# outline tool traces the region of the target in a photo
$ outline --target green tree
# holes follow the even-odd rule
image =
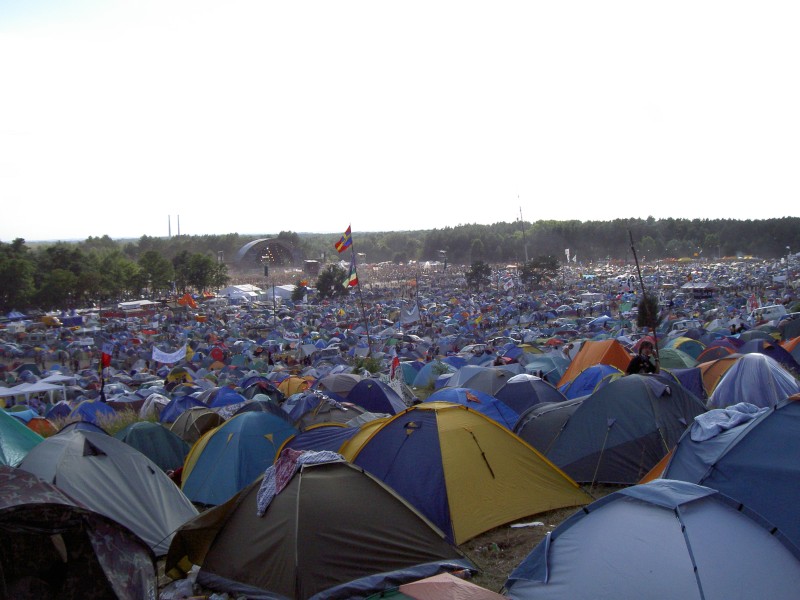
[[[560,267],[558,260],[554,255],[540,255],[523,264],[520,270],[520,278],[526,286],[539,287],[543,282],[555,279],[558,275]]]
[[[320,298],[330,298],[347,295],[348,290],[343,283],[349,273],[335,263],[327,266],[320,274],[317,280],[316,286],[317,292]]]
[[[188,284],[193,287],[200,293],[212,286],[216,269],[216,263],[210,256],[198,253],[194,253],[189,257],[188,270]]]
[[[469,286],[479,290],[486,286],[490,285],[491,281],[491,270],[490,266],[482,261],[479,260],[472,263],[472,264],[465,274],[466,279]]]
[[[75,303],[74,293],[77,288],[78,280],[78,276],[68,270],[59,268],[55,268],[43,275],[42,284],[37,291],[36,296],[36,301],[39,306],[52,310],[61,307],[74,307]]]
[[[35,290],[34,276],[36,269],[34,261],[28,257],[24,247],[24,240],[14,240],[22,242],[23,247],[0,243],[0,310],[5,313],[15,309],[25,309],[34,296]]]
[[[166,291],[171,289],[175,274],[173,264],[160,253],[154,250],[148,250],[139,257],[138,264],[143,277],[146,279],[151,290],[156,293]]]
[[[186,289],[189,284],[190,274],[190,266],[189,266],[191,255],[187,250],[183,250],[172,258],[176,287],[181,293],[185,293]]]

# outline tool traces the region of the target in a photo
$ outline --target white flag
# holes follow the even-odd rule
[[[569,262],[570,258],[570,251],[568,247],[566,250],[565,248],[565,253],[567,262]]]

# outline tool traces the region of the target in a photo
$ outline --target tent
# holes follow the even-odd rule
[[[281,447],[279,452],[286,448],[290,448],[294,450],[332,451],[338,453],[345,442],[358,433],[359,428],[347,426],[341,423],[321,423],[310,427],[288,438]]]
[[[565,396],[548,382],[536,376],[526,373],[521,373],[510,378],[503,387],[499,389],[494,396],[520,415],[533,405],[545,402],[554,402],[566,400]]]
[[[191,408],[208,408],[204,403],[191,396],[183,395],[175,395],[168,404],[161,409],[159,416],[159,422],[168,424],[175,422],[182,413]]]
[[[0,465],[16,467],[30,450],[45,439],[5,411],[0,409]]]
[[[362,376],[350,373],[335,373],[327,375],[320,379],[314,384],[314,388],[318,389],[323,392],[329,392],[346,399],[354,386],[360,382],[363,378]]]
[[[224,423],[225,419],[216,412],[204,406],[195,406],[182,412],[169,426],[170,430],[191,446],[199,440],[202,435]]]
[[[165,472],[182,467],[184,460],[190,449],[189,445],[177,435],[162,425],[147,421],[141,421],[130,424],[115,434],[116,438],[141,452],[157,465]]]
[[[597,600],[696,600],[716,598],[758,598],[785,599],[796,598],[800,579],[800,555],[797,548],[749,508],[711,489],[680,481],[657,480],[647,484],[633,486],[608,495],[575,514],[546,536],[510,575],[505,585],[505,595],[514,600],[569,600],[591,598]]]
[[[159,467],[137,450],[106,434],[72,428],[46,439],[30,451],[22,461],[19,467],[58,487],[62,491],[83,505],[126,526],[144,540],[158,556],[165,554],[174,531],[185,522],[197,514],[197,510]]]
[[[106,403],[99,400],[83,400],[78,405],[73,408],[68,417],[71,420],[83,420],[94,424],[100,426],[104,419],[110,419],[116,417],[116,411]]]
[[[512,430],[519,417],[518,413],[507,405],[485,392],[459,387],[444,387],[429,396],[425,402],[450,402],[465,406],[490,418],[507,429]]]
[[[722,408],[744,402],[760,406],[774,406],[788,397],[800,392],[800,382],[775,360],[765,354],[757,353],[743,354],[723,376],[708,399],[708,407],[713,408]]]
[[[584,504],[590,499],[577,485],[534,449],[490,418],[458,404],[427,401],[392,417],[362,427],[360,432],[343,445],[341,452],[349,461],[369,471],[396,490],[443,531],[449,539],[459,544],[499,525],[527,516],[553,509]]]
[[[280,417],[267,412],[247,412],[235,416],[218,427],[204,434],[192,448],[186,459],[182,476],[182,490],[194,502],[207,505],[221,504],[258,478],[273,463],[284,440],[298,431]]]
[[[395,414],[406,409],[407,407],[401,396],[388,384],[378,379],[372,378],[364,378],[355,385],[349,392],[347,397],[348,401],[361,407],[368,411],[375,413]]]
[[[443,573],[423,579],[400,585],[398,589],[407,597],[417,600],[504,600],[505,597],[495,592],[488,590],[462,578],[453,575],[449,573]]]
[[[772,358],[780,364],[787,370],[796,374],[800,374],[800,366],[791,353],[775,340],[754,339],[743,344],[738,351],[741,354],[758,353],[763,354]]]
[[[696,361],[701,353],[705,350],[706,346],[698,340],[684,336],[679,336],[667,341],[665,345],[665,348],[673,348],[686,354]],[[663,366],[663,356],[661,356],[661,352],[664,348],[659,350],[659,355]]]
[[[81,506],[59,489],[23,470],[0,465],[0,596],[4,598],[25,598],[45,600],[49,598],[117,598],[121,600],[137,600],[156,597],[157,589],[155,558],[147,545],[128,529],[111,519]]]
[[[342,460],[296,465],[296,471],[281,489],[266,477],[257,480],[225,503],[202,514],[179,530],[170,550],[165,567],[167,574],[178,574],[180,565],[200,564],[197,581],[206,587],[256,599],[298,599],[331,600],[362,597],[398,584],[443,572],[463,569],[474,570],[474,566],[460,551],[445,540],[440,532],[396,493],[368,473]],[[265,507],[258,502],[271,483],[278,491]]]
[[[535,406],[518,421],[515,432],[578,482],[600,482],[612,484],[632,484],[640,480],[677,442],[694,417],[706,411],[702,402],[668,375],[630,375],[616,379],[586,398],[561,403]]]
[[[800,495],[800,408],[800,402],[787,400],[774,407],[757,410],[754,405],[747,405],[751,410],[743,411],[735,407],[713,410],[695,421],[680,440],[663,474],[664,478],[682,480],[712,488],[740,501],[763,516],[800,547],[800,521],[797,517],[797,499]],[[704,427],[701,418],[716,428]]]
[[[498,390],[505,386],[509,379],[519,373],[506,368],[496,367],[488,367],[471,365],[467,365],[458,369],[447,381],[446,386],[457,388],[468,388],[472,390],[479,391],[489,395],[495,395]],[[520,364],[515,365],[521,369]]]
[[[600,363],[613,366],[625,373],[632,356],[619,341],[612,339],[598,341],[588,340],[582,344],[578,353],[572,360],[556,386],[560,388],[565,384],[571,381],[580,373],[588,367]]]
[[[709,396],[711,395],[720,381],[727,371],[735,365],[742,355],[737,353],[733,353],[698,365],[702,374],[703,384]]]
[[[559,387],[559,391],[564,395],[565,399],[574,399],[589,395],[595,391],[602,385],[604,385],[611,381],[614,377],[624,375],[624,371],[614,366],[600,363],[588,367],[575,376],[572,380]]]

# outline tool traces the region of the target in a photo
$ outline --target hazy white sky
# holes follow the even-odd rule
[[[608,1],[439,2],[208,0],[2,0],[0,8],[0,240],[80,239],[107,234],[113,237],[167,236],[170,215],[174,235],[179,214],[182,234],[307,232],[378,231],[439,228],[464,224],[524,219],[699,218],[765,218],[797,216],[800,154],[800,2]]]

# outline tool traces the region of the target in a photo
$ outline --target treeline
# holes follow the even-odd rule
[[[767,258],[778,258],[787,254],[787,246],[800,252],[800,218],[756,220],[619,219],[611,221],[564,221],[546,220],[534,222],[497,223],[490,225],[462,225],[440,229],[384,233],[361,233],[353,226],[353,238],[356,251],[366,255],[367,262],[405,262],[409,260],[439,260],[445,256],[453,264],[469,265],[479,260],[489,263],[521,263],[538,256],[565,256],[565,249],[582,261],[631,258],[630,233],[634,239],[637,255],[651,260],[699,256],[711,259],[720,257],[749,255]],[[335,254],[332,247],[339,236],[300,235],[307,258]]]
[[[83,242],[28,245],[22,238],[8,244],[0,242],[0,312],[31,309],[54,310],[77,308],[126,300],[145,296],[154,297],[187,290],[201,291],[225,285],[229,279],[226,265],[207,252],[191,252],[185,248],[179,248],[169,257],[157,249],[149,248],[142,251],[137,245],[117,243],[106,236],[102,238],[90,238]]]
[[[747,255],[775,259],[800,250],[800,217],[758,220],[619,219],[611,221],[545,220],[534,222],[500,222],[490,225],[461,225],[439,229],[397,232],[361,232],[353,226],[353,246],[369,263],[446,260],[452,265],[525,263],[537,257],[548,256],[565,259],[565,248],[580,262],[631,259],[630,235],[634,239],[637,255],[640,260],[693,257],[710,259]],[[299,249],[299,255],[309,259],[338,260],[334,245],[340,235],[281,231],[277,234],[252,235],[228,234],[162,238],[143,236],[137,240],[113,240],[106,235],[79,242],[29,244],[22,239],[0,244],[0,311],[38,307],[46,310],[140,297],[146,293],[151,296],[188,289],[198,291],[220,287],[226,284],[242,246],[260,238],[277,238]]]

